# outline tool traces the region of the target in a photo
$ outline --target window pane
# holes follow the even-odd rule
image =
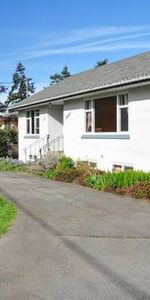
[[[26,113],[26,117],[29,118],[30,116],[30,112],[28,110]]]
[[[121,111],[121,131],[128,131],[128,108],[122,108],[120,109]]]
[[[36,134],[39,134],[39,127],[40,123],[39,122],[39,118],[36,118]]]
[[[103,99],[95,100],[95,131],[98,132],[116,132],[116,97],[111,97]]]
[[[87,100],[89,101],[85,101],[85,110],[90,110],[91,108],[91,100]]]
[[[34,111],[31,111],[31,122],[32,130],[32,134],[36,133],[35,132],[34,119]]]
[[[128,105],[128,95],[126,94],[124,95],[120,95],[119,98],[119,105],[121,106]]]
[[[35,113],[36,116],[39,116],[39,110],[36,110]]]
[[[86,112],[86,132],[91,132],[92,130],[92,113],[90,112]]]
[[[30,119],[27,119],[27,134],[30,134]]]

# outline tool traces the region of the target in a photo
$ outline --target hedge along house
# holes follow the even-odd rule
[[[118,169],[126,169],[130,168],[150,171],[150,51],[142,54],[92,69],[72,76],[52,86],[48,87],[17,104],[10,110],[17,110],[19,114],[19,159],[25,161],[36,159],[53,152],[62,153],[71,157],[75,160],[79,159],[84,161],[88,161],[99,168],[107,170]]]

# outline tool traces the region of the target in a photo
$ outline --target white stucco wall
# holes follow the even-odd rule
[[[18,120],[19,130],[19,159],[23,161],[27,160],[26,159],[24,149],[30,145],[34,143],[38,144],[39,141],[49,133],[51,140],[54,136],[55,137],[63,132],[63,113],[62,106],[51,107],[45,106],[46,107],[35,108],[40,110],[40,133],[38,136],[37,134],[33,135],[27,135],[26,132],[26,111],[23,111],[19,112]]]
[[[129,97],[129,139],[101,139],[100,137],[101,133],[96,133],[97,138],[91,139],[82,138],[84,131],[84,119],[83,100],[66,101],[64,107],[64,150],[65,154],[75,159],[87,160],[96,162],[99,168],[107,170],[111,170],[113,164],[126,165],[132,166],[136,169],[142,169],[140,170],[150,171],[150,87],[143,87],[121,92],[121,94],[128,93]]]

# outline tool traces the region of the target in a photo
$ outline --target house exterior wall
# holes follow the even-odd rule
[[[50,138],[52,138],[57,134],[61,134],[63,130],[63,116],[62,107],[59,106],[55,107],[44,106],[39,108],[35,108],[40,110],[40,133],[39,135],[35,134],[26,134],[26,110],[19,112],[18,118],[19,132],[19,138],[18,136],[19,142],[19,159],[24,162],[28,159],[25,154],[25,148],[29,146],[34,143],[35,143],[35,150],[33,146],[33,151],[37,151],[40,144],[40,139],[42,143],[46,142],[46,138],[45,141],[42,141],[42,138],[46,137],[46,135],[50,134]],[[33,109],[32,107],[31,110]]]
[[[143,87],[139,88],[133,89],[127,91],[121,92],[121,94],[128,93],[129,103],[129,131],[128,135],[116,133],[112,134],[92,133],[85,133],[83,100],[66,101],[64,105],[64,151],[66,155],[70,156],[75,160],[79,159],[82,160],[86,160],[96,162],[98,167],[105,170],[112,170],[112,165],[122,165],[131,166],[135,169],[150,171],[150,99],[150,87]]]

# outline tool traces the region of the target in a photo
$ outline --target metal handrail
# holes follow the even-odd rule
[[[41,159],[42,157],[42,152],[44,152],[44,154],[48,154],[46,153],[51,152],[58,153],[63,152],[63,134],[60,135],[56,137],[51,140],[49,140],[46,144],[41,147],[39,151],[40,157]],[[53,148],[53,152],[52,150]]]

